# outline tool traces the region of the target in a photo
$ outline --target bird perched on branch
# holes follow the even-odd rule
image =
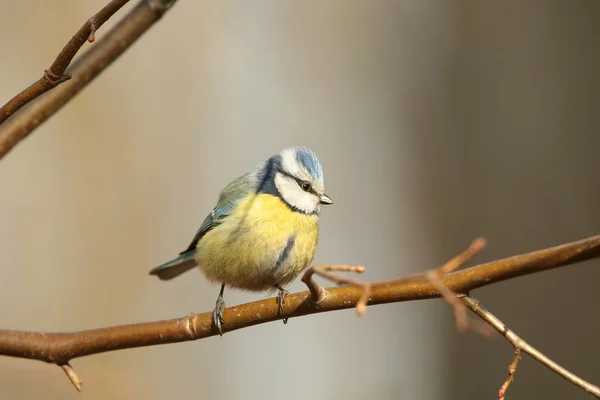
[[[169,280],[197,266],[209,281],[221,283],[221,287],[213,314],[213,323],[222,336],[223,312],[225,306],[223,295],[225,286],[256,292],[278,289],[277,301],[281,312],[287,292],[283,287],[292,282],[313,260],[317,248],[318,236],[318,216],[322,205],[333,204],[333,200],[324,193],[322,166],[313,151],[305,147],[292,147],[283,150],[260,164],[251,171],[232,181],[221,192],[216,206],[203,222],[189,246],[175,258],[151,270],[149,274],[158,276],[161,280]]]

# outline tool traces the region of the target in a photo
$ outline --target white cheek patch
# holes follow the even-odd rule
[[[280,173],[277,173],[275,177],[275,184],[282,198],[290,205],[306,213],[313,213],[318,211],[319,205],[319,199],[314,194],[303,191],[295,180]]]

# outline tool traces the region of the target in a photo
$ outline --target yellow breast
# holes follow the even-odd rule
[[[276,284],[284,285],[295,279],[301,271],[309,265],[315,255],[318,239],[318,216],[308,215],[292,211],[279,197],[267,194],[256,194],[242,200],[229,216],[219,225],[207,233],[200,241],[197,247],[196,258],[204,274],[209,280],[248,290],[259,291],[270,289]]]

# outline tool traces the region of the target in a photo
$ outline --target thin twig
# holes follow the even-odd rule
[[[487,244],[485,238],[479,237],[472,242],[466,250],[451,259],[439,268],[434,271],[439,275],[447,274],[448,273],[453,272],[465,264],[484,249]]]
[[[586,381],[572,373],[552,360],[521,338],[511,330],[501,321],[495,316],[488,311],[476,300],[470,297],[466,296],[462,299],[467,307],[495,329],[511,343],[514,348],[529,355],[537,361],[568,381],[579,387],[598,398],[600,398],[600,388]]]
[[[64,73],[80,48],[84,45],[86,41],[93,42],[95,38],[95,31],[99,28],[113,15],[130,0],[112,0],[105,7],[83,24],[83,25],[73,36],[57,56],[53,63],[44,73],[40,79],[18,94],[14,97],[0,109],[0,125],[13,114],[26,104],[49,90],[70,79],[72,75]]]
[[[330,266],[314,265],[306,271],[302,279],[302,280],[308,287],[311,293],[311,296],[316,303],[322,300],[323,295],[327,292],[323,288],[319,286],[317,282],[312,279],[312,275],[315,273],[339,285],[347,284],[359,286],[363,288],[363,292],[356,304],[356,311],[358,316],[362,316],[366,311],[367,304],[371,291],[371,284],[367,282],[363,282],[332,273],[332,271],[363,273],[366,269],[362,266],[354,266],[340,265]]]
[[[508,375],[505,381],[501,387],[498,395],[500,400],[505,400],[506,393],[510,385],[514,380],[516,370],[521,359],[521,349],[515,348],[514,356],[513,361],[509,364],[508,371]]]
[[[448,304],[453,309],[457,332],[464,333],[468,331],[471,325],[469,319],[466,306],[460,300],[455,293],[446,287],[440,280],[435,271],[430,271],[426,273],[426,277],[439,292],[441,296]]]
[[[303,275],[301,281],[306,284],[308,288],[310,293],[310,297],[313,303],[318,305],[320,303],[324,300],[326,295],[327,295],[327,291],[312,278],[315,273],[315,269],[311,267],[311,268],[307,269]]]
[[[31,103],[0,125],[0,160],[22,140],[60,109],[112,63],[117,58],[123,53],[145,32],[174,4],[177,0],[141,0],[138,4],[117,24],[106,33],[96,44],[65,70],[78,49],[67,46],[63,49],[65,56],[59,56],[55,62],[57,75],[52,72],[50,79],[61,79],[68,74],[72,77],[67,85],[61,85],[55,88],[44,96],[30,100],[41,93],[35,87],[40,81],[36,82],[21,94],[17,95],[18,100],[13,99],[3,112],[5,119],[28,101]],[[88,21],[76,35],[81,41],[89,40],[91,31],[91,25]],[[126,0],[114,0],[98,14],[92,18],[96,28],[100,26],[103,17],[98,15],[111,6],[115,7]],[[43,93],[56,85],[46,88],[47,83],[43,83]],[[79,36],[80,32],[85,32],[86,35]]]
[[[463,333],[471,329],[481,334],[486,337],[490,337],[492,332],[489,326],[478,321],[471,321],[468,314],[466,306],[456,294],[440,281],[440,276],[455,271],[461,267],[473,257],[484,249],[486,245],[486,240],[480,237],[474,240],[465,251],[454,257],[437,269],[429,271],[425,274],[426,278],[430,281],[439,292],[442,298],[452,307],[455,317],[457,331]]]
[[[76,372],[69,363],[66,363],[61,365],[61,367],[71,382],[79,392],[81,392],[83,383],[82,381],[78,376]]]

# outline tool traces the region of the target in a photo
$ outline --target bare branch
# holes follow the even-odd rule
[[[466,307],[479,316],[491,327],[495,329],[505,337],[513,346],[515,350],[515,355],[508,369],[508,376],[499,391],[499,399],[504,400],[508,388],[513,381],[517,366],[521,358],[521,352],[525,352],[544,365],[561,376],[590,393],[600,398],[600,388],[597,387],[573,374],[562,367],[531,346],[504,325],[501,321],[488,311],[484,309],[478,301],[464,294],[469,291],[463,291],[459,295],[438,278],[441,271],[455,271],[485,246],[485,241],[481,239],[476,239],[467,250],[452,259],[441,267],[426,274],[426,278],[431,282],[441,295],[453,307],[458,331],[465,332],[470,328],[480,332],[485,336],[489,337],[491,333],[486,332],[482,327],[478,327],[470,322],[466,313]]]
[[[50,67],[40,79],[14,97],[0,109],[0,125],[13,114],[26,104],[37,97],[71,78],[71,74],[65,74],[66,69],[76,54],[86,41],[93,42],[95,31],[99,28],[114,14],[130,0],[112,0],[109,4],[88,20],[68,42],[58,55]]]
[[[511,330],[501,321],[487,310],[476,300],[466,295],[463,299],[468,308],[489,324],[509,341],[515,349],[518,349],[527,354],[554,372],[593,395],[600,398],[600,388],[599,388],[575,375],[558,364],[530,345]]]
[[[219,334],[212,325],[212,312],[200,314],[193,314],[177,319],[120,326],[68,333],[46,333],[0,330],[0,355],[39,360],[63,366],[76,358],[115,350],[196,340]],[[467,293],[472,290],[508,279],[571,264],[600,256],[600,236],[595,236],[583,240],[488,263],[443,275],[439,277],[440,282],[455,293]],[[228,332],[285,318],[291,318],[323,312],[353,308],[365,294],[365,287],[361,284],[326,289],[317,285],[309,291],[287,295],[281,314],[275,298],[245,304],[225,309],[223,331]],[[368,299],[369,305],[418,300],[441,297],[434,285],[425,277],[421,276],[371,284],[371,292]],[[475,300],[465,296],[466,306],[489,322],[519,348],[563,376],[594,394],[597,388],[566,371],[529,346],[479,305]],[[310,295],[315,292],[323,294],[318,302],[313,302]]]
[[[113,0],[97,14],[85,23],[64,48],[42,78],[19,94],[0,110],[0,160],[16,145],[61,108],[122,54],[170,8],[176,0],[141,0],[136,7],[132,10],[96,44],[66,70],[74,56],[86,40],[91,41],[95,39],[94,32],[112,15],[128,1],[125,0]],[[7,118],[28,102],[31,103],[7,120]],[[43,97],[37,96],[55,87]],[[70,79],[68,84],[56,86],[68,79]]]

